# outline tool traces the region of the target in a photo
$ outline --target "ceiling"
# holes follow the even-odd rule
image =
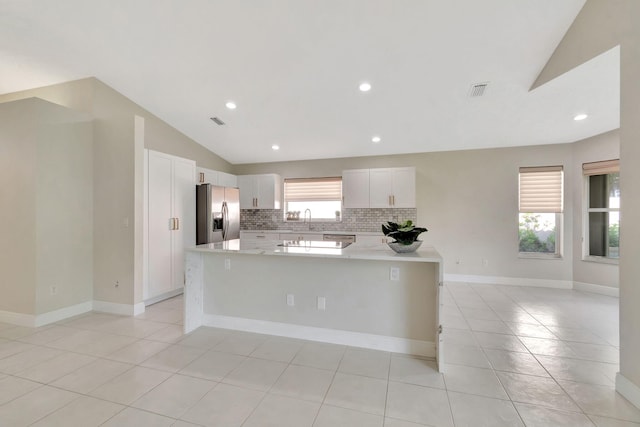
[[[528,91],[586,0],[253,0],[55,0],[0,0],[0,94],[92,76],[96,77],[233,164],[572,142],[619,127],[619,48],[606,53],[532,91]],[[483,97],[468,97],[471,85],[482,82],[490,82]],[[357,89],[362,81],[370,82],[373,88],[365,94]],[[574,114],[588,112],[589,118],[579,122],[573,120]],[[209,119],[216,116],[227,124],[220,127]],[[224,104],[231,99],[238,107],[229,111]],[[374,135],[382,137],[380,143],[371,143]],[[273,143],[280,146],[279,152],[271,149]]]

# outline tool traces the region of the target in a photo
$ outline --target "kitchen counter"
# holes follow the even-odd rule
[[[442,367],[442,352],[439,316],[441,303],[442,258],[433,247],[424,246],[414,253],[398,255],[383,243],[357,242],[343,248],[319,247],[333,242],[300,241],[289,247],[279,246],[283,241],[237,239],[224,242],[196,246],[186,250],[185,316],[184,329],[186,334],[201,326],[240,330],[280,336],[431,357],[435,357]]]
[[[231,253],[276,256],[293,256],[316,257],[338,258],[364,260],[379,260],[401,262],[435,262],[439,263],[443,260],[440,255],[432,246],[422,246],[417,252],[401,254],[396,253],[385,244],[379,243],[374,244],[354,243],[343,249],[325,248],[314,247],[313,241],[299,241],[297,246],[289,247],[277,246],[284,241],[275,241],[236,239],[228,241],[197,246],[188,250],[198,252]]]

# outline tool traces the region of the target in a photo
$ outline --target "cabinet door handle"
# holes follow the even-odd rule
[[[199,172],[199,181],[200,183],[204,183],[205,179],[205,175],[202,171],[200,174]]]
[[[174,218],[170,218],[169,221],[169,230],[175,230],[175,220]]]
[[[392,197],[392,205],[395,206],[395,195],[390,196]]]
[[[391,197],[393,197],[389,195],[388,198],[388,203],[390,207],[392,204]]]
[[[175,230],[179,230],[180,228],[179,218],[175,218],[175,222],[176,226]]]

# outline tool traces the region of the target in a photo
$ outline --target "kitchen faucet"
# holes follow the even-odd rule
[[[312,214],[311,216],[311,211],[308,207],[304,212],[304,222],[307,222],[307,212],[309,213],[309,217],[308,228],[310,231],[311,227],[311,220]]]

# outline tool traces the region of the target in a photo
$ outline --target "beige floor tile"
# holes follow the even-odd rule
[[[171,374],[167,372],[138,366],[137,366],[112,379],[90,392],[92,396],[118,403],[125,405],[129,405],[146,393],[167,379]]]
[[[423,424],[420,424],[386,417],[384,420],[384,427],[423,427],[427,425]]]
[[[314,421],[320,407],[320,403],[299,400],[283,396],[271,395],[267,395],[258,406],[243,425],[245,427],[312,427]]]
[[[268,337],[263,335],[250,333],[232,331],[220,342],[213,348],[217,351],[224,352],[246,356],[250,355],[255,349],[266,341]]]
[[[80,395],[68,391],[46,386],[41,387],[21,396],[0,407],[0,426],[18,427],[27,426],[63,407],[79,397]]]
[[[127,363],[135,364],[139,364],[141,363],[150,357],[167,348],[170,344],[161,342],[141,339],[114,352],[106,356],[106,358]]]
[[[590,415],[589,417],[595,425],[597,427],[640,427],[640,423],[636,423],[627,421],[619,420],[600,416]]]
[[[33,425],[33,427],[66,427],[73,426],[92,427],[101,425],[110,418],[122,411],[125,407],[117,404],[85,396],[82,396],[72,402],[42,419]]]
[[[302,347],[304,343],[303,341],[293,339],[279,338],[271,338],[264,342],[251,353],[251,357],[289,363],[296,355]]]
[[[73,335],[53,341],[47,344],[49,347],[86,354],[99,357],[103,357],[138,340],[132,337],[122,335],[118,335],[102,332],[89,330],[85,330]]]
[[[436,362],[418,358],[406,357],[401,357],[393,356],[391,360],[389,380],[399,382],[444,389],[445,388],[443,375],[438,372]]]
[[[200,348],[176,345],[172,345],[167,348],[157,353],[140,364],[146,367],[172,372],[177,372],[199,357],[207,351]]]
[[[363,349],[348,348],[345,353],[339,366],[338,371],[344,373],[366,376],[375,378],[388,379],[390,362],[391,358],[390,353],[379,351]]]
[[[513,402],[526,403],[554,409],[579,412],[580,410],[573,401],[553,379],[514,373],[498,372],[498,376],[509,396]]]
[[[11,326],[11,327],[0,330],[0,338],[11,340],[17,340],[28,336],[37,333],[46,328],[39,329],[27,327],[17,326]]]
[[[619,363],[619,352],[618,348],[608,345],[601,345],[585,343],[568,342],[568,345],[574,353],[576,358],[605,363]]]
[[[205,426],[212,427],[240,427],[263,399],[266,393],[226,384],[219,383],[214,389],[209,392],[194,406],[185,413],[181,418],[183,420]]]
[[[289,365],[272,388],[270,393],[286,396],[303,400],[307,400],[317,402],[322,402],[333,379],[334,375],[333,371],[324,370],[296,365]]]
[[[485,354],[489,360],[493,368],[497,371],[501,371],[521,373],[531,375],[548,377],[549,375],[534,356],[527,352],[527,353],[514,352],[492,349],[485,349]]]
[[[168,427],[173,426],[176,421],[175,419],[166,417],[129,407],[124,410],[113,417],[100,427]]]
[[[175,343],[181,340],[184,336],[184,328],[179,325],[169,325],[162,329],[144,338],[148,340],[159,341],[169,343]]]
[[[98,359],[62,377],[51,383],[52,386],[61,388],[79,393],[85,394],[130,369],[133,365],[108,360]]]
[[[559,384],[580,407],[586,414],[607,417],[640,423],[640,409],[636,408],[628,401],[615,391],[614,387],[587,384],[558,380]]]
[[[206,349],[208,350],[213,348],[229,335],[228,333],[220,329],[204,327],[201,327],[180,339],[180,345],[192,346]]]
[[[527,427],[552,427],[559,426],[582,427],[594,427],[594,424],[590,421],[588,417],[581,413],[561,411],[527,404],[517,403],[515,405],[521,417],[525,422]]]
[[[4,404],[12,400],[30,392],[42,386],[42,384],[11,376],[8,376],[0,379],[0,405]]]
[[[75,371],[97,360],[95,357],[76,353],[64,352],[56,357],[19,372],[15,375],[20,377],[47,384]]]
[[[512,332],[510,328],[506,324],[500,320],[489,320],[467,319],[467,323],[468,323],[472,331],[477,332],[485,332],[505,334],[511,334]]]
[[[448,392],[449,398],[454,421],[456,427],[475,427],[480,426],[503,427],[525,427],[512,402],[506,400],[502,400],[468,394],[453,392]]]
[[[513,335],[491,333],[487,332],[474,332],[474,335],[477,340],[479,345],[484,348],[495,349],[517,352],[528,352],[527,348],[522,343],[519,338]]]
[[[488,397],[508,400],[509,398],[498,378],[494,370],[463,366],[451,366],[445,370],[444,379],[447,390],[460,392]]]
[[[19,341],[25,342],[30,344],[39,345],[44,345],[50,342],[67,336],[76,331],[76,329],[71,328],[64,326],[55,325],[42,331],[20,338]]]
[[[570,381],[613,386],[614,382],[610,379],[608,375],[611,365],[602,363],[576,359],[563,358],[551,356],[537,356],[538,360],[551,375],[556,379],[568,380]]]
[[[291,362],[293,364],[336,371],[346,350],[346,346],[325,343],[313,342],[306,342]]]
[[[36,347],[32,345],[16,341],[5,341],[0,343],[0,360],[25,351]]]
[[[390,382],[387,396],[386,415],[391,418],[423,424],[434,426],[453,427],[453,421],[451,417],[451,411],[446,391],[437,389],[409,384]]]
[[[131,406],[170,417],[178,418],[194,405],[217,384],[214,382],[205,380],[181,375],[174,375],[165,381],[157,386],[134,402]]]
[[[240,365],[247,357],[228,353],[217,352],[212,350],[204,354],[179,371],[181,374],[216,381],[220,381],[234,369]]]
[[[526,323],[505,322],[509,328],[510,328],[514,335],[526,337],[530,337],[552,339],[558,339],[549,329],[542,325],[538,325]]]
[[[575,354],[566,342],[558,340],[538,338],[528,337],[521,337],[520,339],[527,348],[532,354],[539,355],[553,356],[573,358]]]
[[[380,379],[337,372],[328,392],[324,402],[329,405],[336,406],[377,415],[384,415],[385,407],[385,399],[387,391],[387,381]]]
[[[343,408],[326,405],[323,405],[320,409],[313,427],[383,427],[383,417],[376,415],[365,413]]]
[[[490,364],[481,348],[474,346],[464,346],[453,344],[449,344],[445,342],[444,345],[444,359],[447,365],[460,365],[477,367],[482,368],[491,368]]]
[[[0,372],[7,374],[14,374],[51,359],[62,354],[62,351],[44,347],[35,347],[5,358],[0,360]]]
[[[236,368],[225,377],[222,382],[261,391],[268,391],[277,380],[287,367],[285,363],[259,359],[251,358],[247,358]]]
[[[560,339],[564,341],[580,342],[587,343],[603,345],[608,345],[609,343],[604,339],[592,332],[586,329],[566,328],[555,326],[549,326],[548,329],[556,336]]]

